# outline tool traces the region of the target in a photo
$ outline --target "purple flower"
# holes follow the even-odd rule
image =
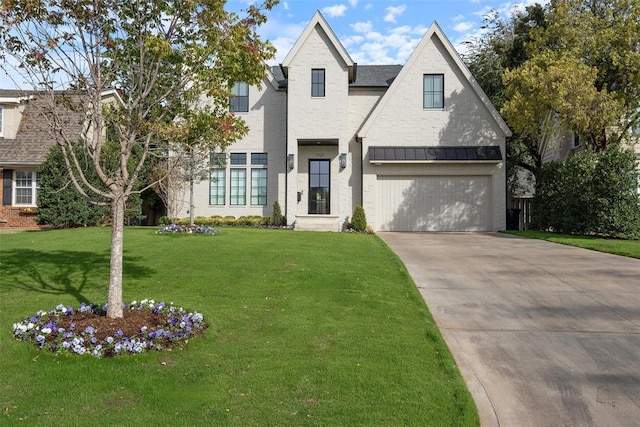
[[[95,332],[95,328],[94,328],[91,326],[87,326],[84,332],[90,335],[93,335]]]

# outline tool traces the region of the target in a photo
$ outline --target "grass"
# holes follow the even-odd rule
[[[619,255],[636,258],[640,258],[640,240],[607,239],[589,236],[580,236],[547,232],[535,231],[509,231],[506,233],[531,238],[540,239],[563,244]]]
[[[80,302],[104,302],[109,269],[109,228],[92,228],[0,235],[0,371],[3,377],[0,386],[0,424],[45,425],[190,425],[257,426],[290,425],[319,426],[478,426],[476,408],[420,295],[400,260],[374,235],[343,233],[316,233],[247,229],[224,229],[219,236],[155,235],[151,228],[129,228],[125,232],[124,301],[155,298],[201,312],[211,327],[182,350],[105,359],[84,356],[54,356],[12,338],[11,325],[41,309],[50,310],[60,303],[79,306]]]

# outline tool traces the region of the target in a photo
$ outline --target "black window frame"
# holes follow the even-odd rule
[[[326,89],[325,91],[326,83],[326,73],[325,69],[315,68],[311,70],[311,97],[318,98],[325,97]]]
[[[427,110],[440,109],[445,109],[444,95],[445,79],[443,73],[423,74],[423,109]],[[435,78],[439,78],[440,82],[440,86],[439,91],[435,89]],[[433,79],[431,87],[427,89],[427,79]],[[430,103],[426,101],[430,99]]]
[[[230,100],[230,111],[235,113],[248,112],[249,110],[249,85],[244,82],[236,82],[232,88],[232,96]],[[246,91],[246,95],[240,94],[242,88]]]

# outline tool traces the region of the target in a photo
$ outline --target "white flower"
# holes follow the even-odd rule
[[[41,332],[44,334],[48,334],[52,332],[52,329],[48,327],[46,327],[41,330]]]
[[[26,327],[27,330],[30,330],[34,328],[35,326],[35,324],[31,322],[29,322]]]

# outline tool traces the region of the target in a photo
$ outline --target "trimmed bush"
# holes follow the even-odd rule
[[[349,224],[349,228],[353,230],[358,232],[362,232],[367,230],[367,222],[365,213],[364,208],[360,205],[356,205],[353,212],[351,220]]]
[[[279,201],[275,201],[273,205],[273,211],[271,219],[271,225],[279,227],[286,226],[286,219],[287,218],[282,215],[281,208],[278,202]]]

